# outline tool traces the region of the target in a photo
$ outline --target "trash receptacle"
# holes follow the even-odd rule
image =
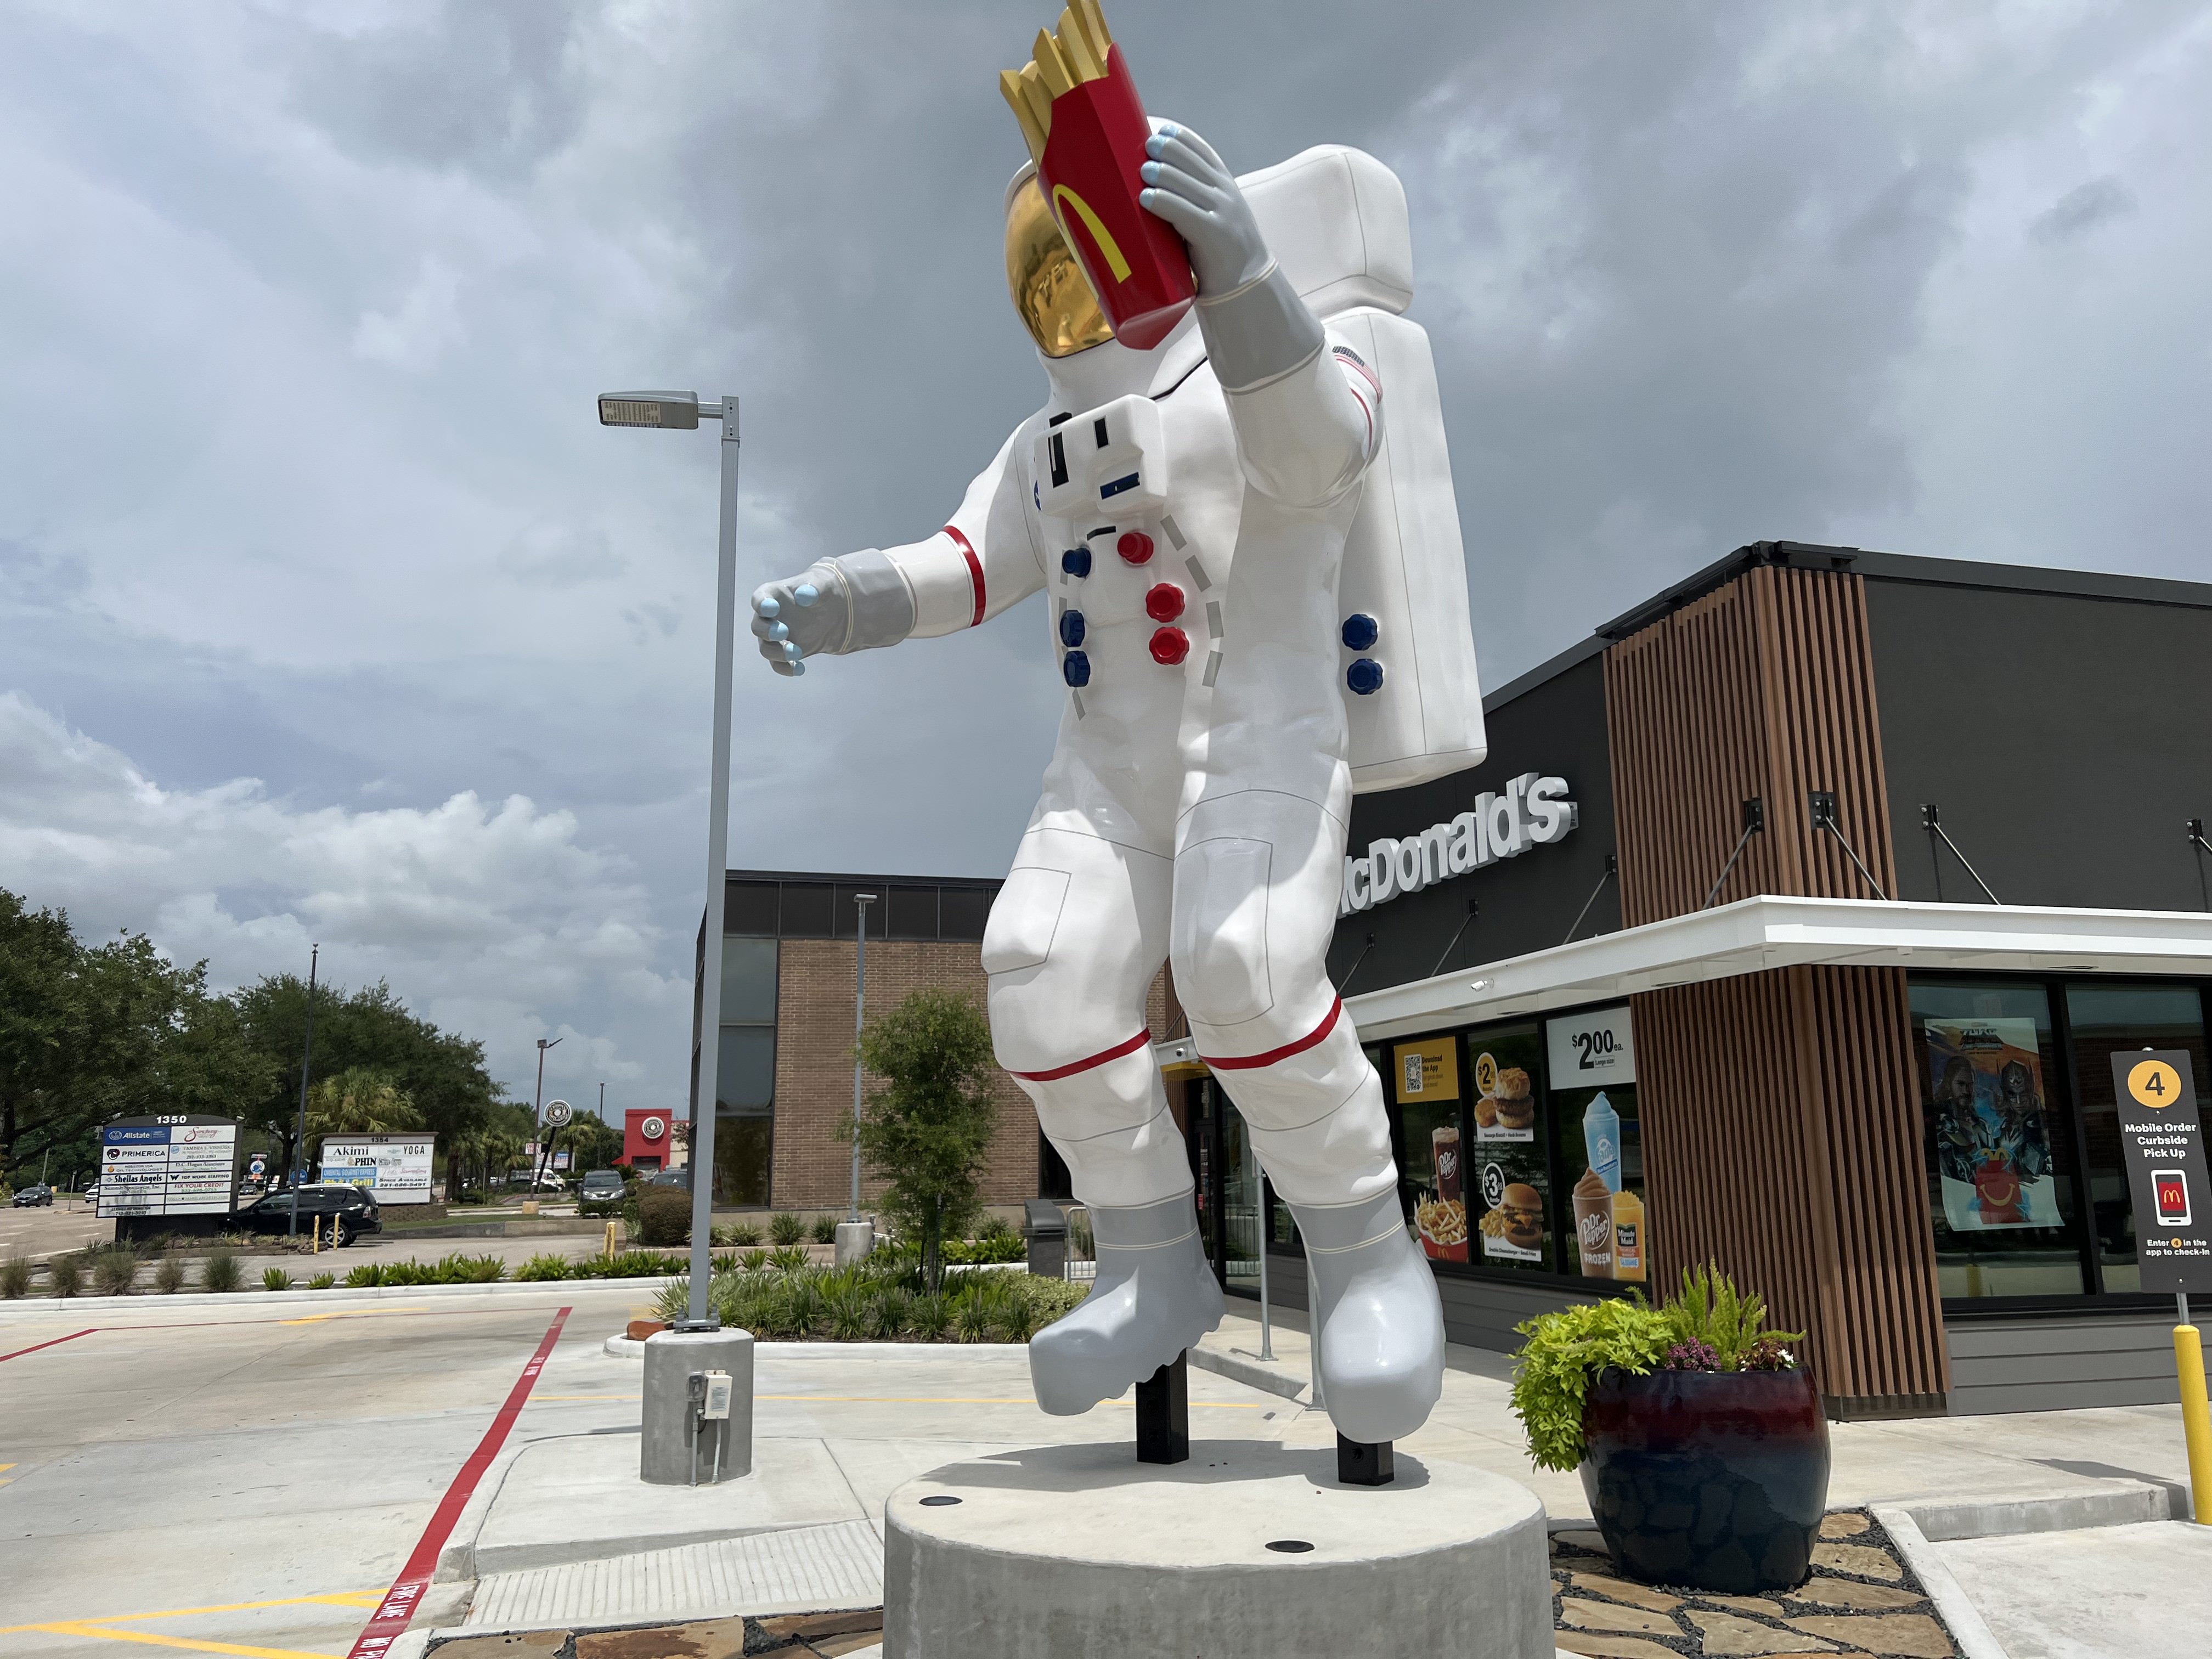
[[[1057,1203],[1048,1199],[1034,1198],[1026,1201],[1024,1235],[1026,1243],[1029,1271],[1033,1274],[1058,1279],[1065,1277],[1067,1227],[1064,1213]]]

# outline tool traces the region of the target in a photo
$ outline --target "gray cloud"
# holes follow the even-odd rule
[[[1029,5],[392,3],[345,12],[54,4],[0,18],[0,186],[21,234],[0,246],[0,349],[18,398],[0,444],[0,692],[18,694],[9,767],[97,752],[80,793],[107,801],[125,772],[197,807],[194,862],[167,886],[124,867],[152,832],[115,814],[0,788],[0,835],[40,838],[36,895],[108,927],[128,921],[238,976],[292,964],[311,928],[408,994],[479,1018],[507,1077],[525,1084],[536,1034],[572,1030],[559,1066],[624,1067],[632,1103],[671,1102],[685,1068],[689,944],[696,924],[711,635],[715,448],[712,436],[599,430],[593,392],[655,383],[744,394],[741,581],[930,532],[1041,388],[1002,290],[998,202],[1021,146],[993,84],[1048,16]],[[1152,107],[1190,121],[1245,168],[1327,140],[1363,144],[1401,172],[1413,206],[1421,319],[1438,353],[1486,676],[1497,684],[1743,540],[1778,534],[1951,555],[2199,575],[2212,422],[2211,178],[2212,8],[2178,3],[1964,10],[1881,5],[1451,7],[1285,0],[1255,33],[1250,9],[1115,0],[1110,15]],[[1020,830],[1060,707],[1035,605],[982,634],[825,664],[798,683],[739,671],[732,855],[740,864],[995,873]]]

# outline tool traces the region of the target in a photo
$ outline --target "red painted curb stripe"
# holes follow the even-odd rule
[[[0,1356],[0,1362],[31,1353],[94,1333],[98,1328],[88,1328],[78,1331]]]
[[[986,586],[984,574],[979,559],[968,538],[956,527],[947,525],[942,532],[953,539],[963,554],[969,570],[974,602],[970,627],[979,626],[984,619],[986,606]]]
[[[1119,1045],[1089,1057],[1057,1068],[1033,1073],[1016,1072],[1012,1074],[1025,1080],[1043,1082],[1060,1079],[1120,1058],[1146,1046],[1150,1041],[1149,1029],[1141,1029],[1136,1035]]]
[[[572,1307],[562,1306],[486,1432],[447,1490],[398,1577],[349,1651],[349,1659],[380,1659],[409,1626],[435,1571],[442,1547],[478,1483],[506,1439],[559,1337]]]
[[[1265,1066],[1301,1053],[1318,1044],[1329,1035],[1342,1011],[1341,999],[1334,1001],[1331,1010],[1315,1030],[1304,1036],[1276,1048],[1257,1054],[1244,1057],[1217,1058],[1208,1055],[1200,1056],[1208,1066],[1217,1070],[1253,1069]]]

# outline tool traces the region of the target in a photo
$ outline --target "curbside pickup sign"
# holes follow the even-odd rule
[[[2141,1287],[2146,1292],[2212,1293],[2212,1161],[2208,1159],[2189,1053],[2181,1049],[2118,1051],[2111,1055],[2123,1153],[2134,1210]]]

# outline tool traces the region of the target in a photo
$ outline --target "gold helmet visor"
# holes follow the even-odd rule
[[[1010,294],[1017,312],[1042,352],[1048,358],[1066,357],[1113,338],[1111,328],[1077,260],[1068,246],[1031,170],[1026,170],[1008,195],[1006,228],[1006,260]]]

